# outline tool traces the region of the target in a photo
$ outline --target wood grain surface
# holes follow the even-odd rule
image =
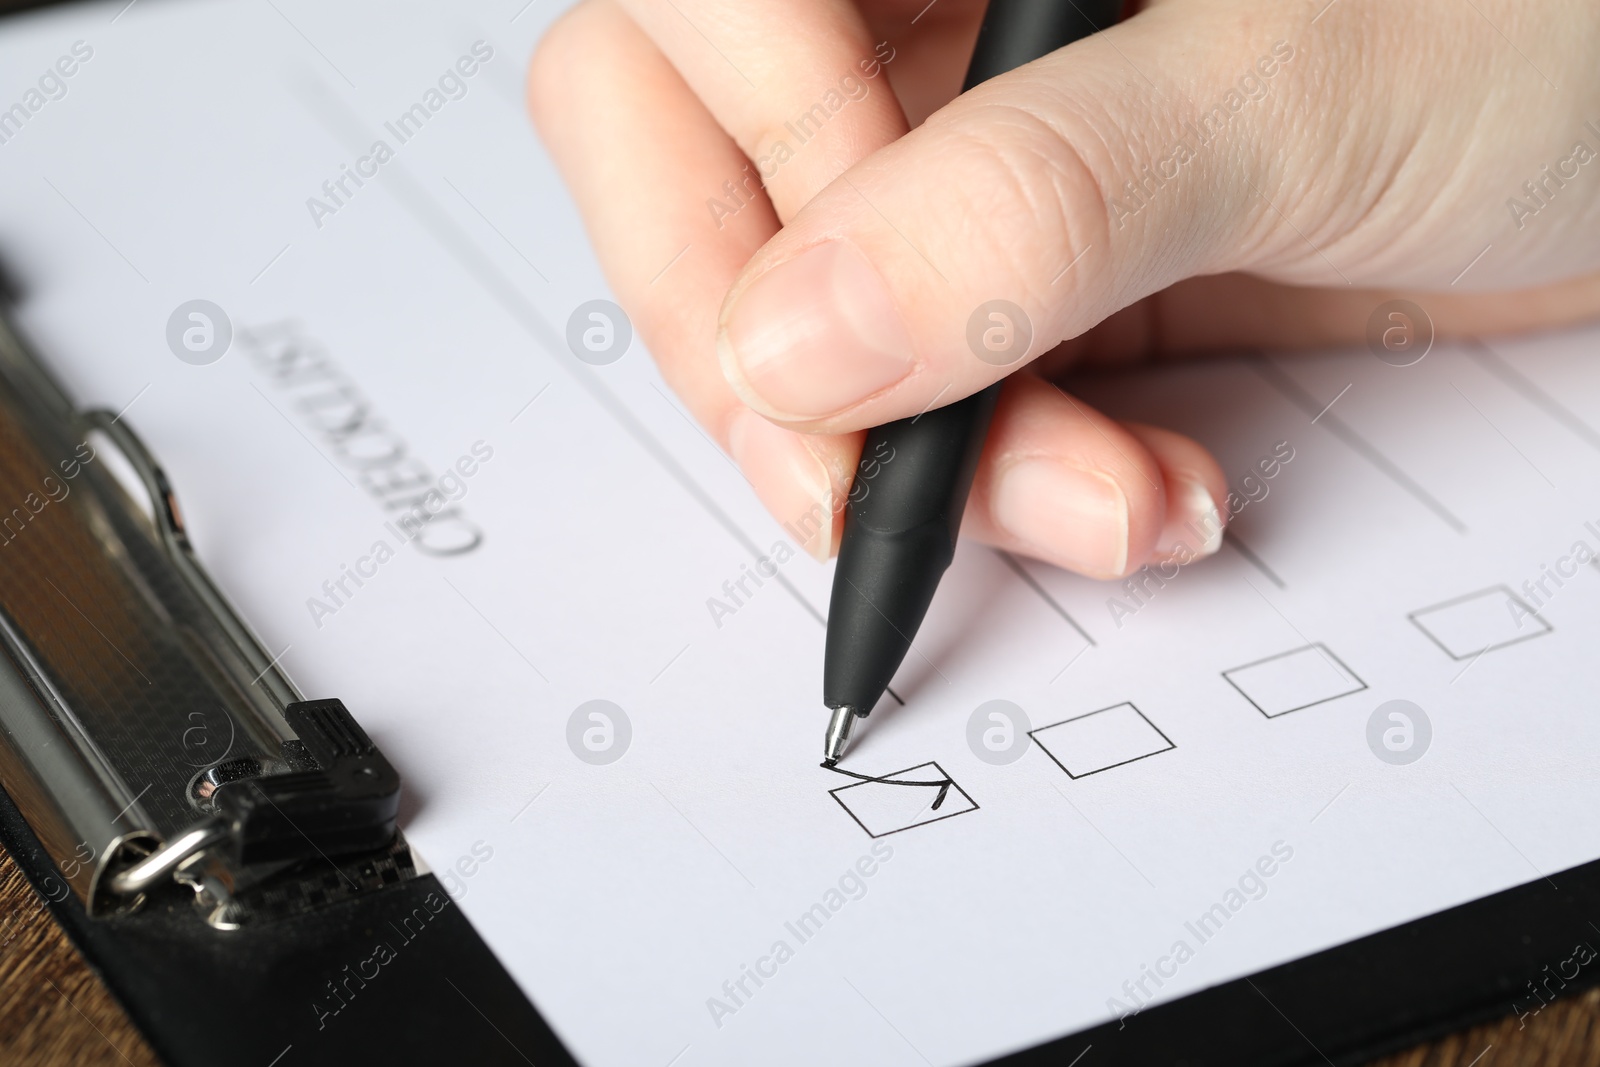
[[[53,1067],[115,1065],[157,1066],[160,1062],[73,946],[6,852],[0,849],[0,1063],[12,1067]]]
[[[160,1061],[46,911],[43,904],[4,851],[0,849],[0,1064],[12,1067],[159,1067]],[[1580,996],[1561,1000],[1520,1024],[1515,1016],[1468,1029],[1431,1044],[1375,1062],[1371,1067],[1600,1067],[1600,988]]]

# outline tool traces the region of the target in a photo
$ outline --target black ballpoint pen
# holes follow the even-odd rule
[[[865,493],[850,495],[830,602],[824,668],[824,702],[832,711],[825,737],[825,766],[834,766],[843,754],[856,718],[867,716],[883,695],[906,654],[953,555],[960,522],[1001,386],[998,382],[963,400],[870,430],[863,453],[880,464]],[[985,13],[962,92],[1087,36],[1117,20],[1122,0],[993,0]]]

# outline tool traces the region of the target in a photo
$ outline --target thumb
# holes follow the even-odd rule
[[[845,432],[917,414],[975,392],[1138,299],[1191,275],[1237,269],[1263,181],[1253,170],[1282,89],[1295,75],[1293,35],[1305,27],[1272,4],[1220,5],[1168,3],[976,88],[932,116],[924,125],[858,163],[823,190],[752,259],[731,289],[719,320],[718,345],[724,373],[745,403],[771,418],[806,430]]]

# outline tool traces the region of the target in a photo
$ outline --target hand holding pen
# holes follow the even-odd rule
[[[1136,5],[1121,23],[958,95],[985,5],[975,0],[768,0],[586,0],[545,37],[530,74],[530,109],[578,201],[611,283],[683,404],[735,458],[770,511],[818,557],[836,552],[867,429],[944,407],[1002,381],[960,532],[1098,578],[1121,577],[1154,560],[1214,553],[1229,507],[1225,474],[1205,449],[1179,432],[1111,419],[1054,384],[1066,368],[1204,353],[1365,343],[1373,313],[1400,297],[1422,305],[1438,336],[1486,335],[1579,321],[1600,311],[1600,174],[1572,146],[1600,147],[1600,103],[1584,49],[1563,44],[1600,38],[1600,8],[1551,0],[1424,1],[1407,5],[1246,0],[1174,0]]]

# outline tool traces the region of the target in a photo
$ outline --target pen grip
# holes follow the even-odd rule
[[[858,529],[882,537],[929,536],[945,543],[944,556],[952,555],[962,515],[1001,386],[997,383],[957,402],[869,430],[851,492],[845,538]]]
[[[1001,387],[999,382],[960,401],[870,430],[850,497],[833,585],[824,672],[824,702],[829,706],[849,705],[870,712],[872,701],[887,688],[927,610],[940,578],[952,560],[963,513]]]

